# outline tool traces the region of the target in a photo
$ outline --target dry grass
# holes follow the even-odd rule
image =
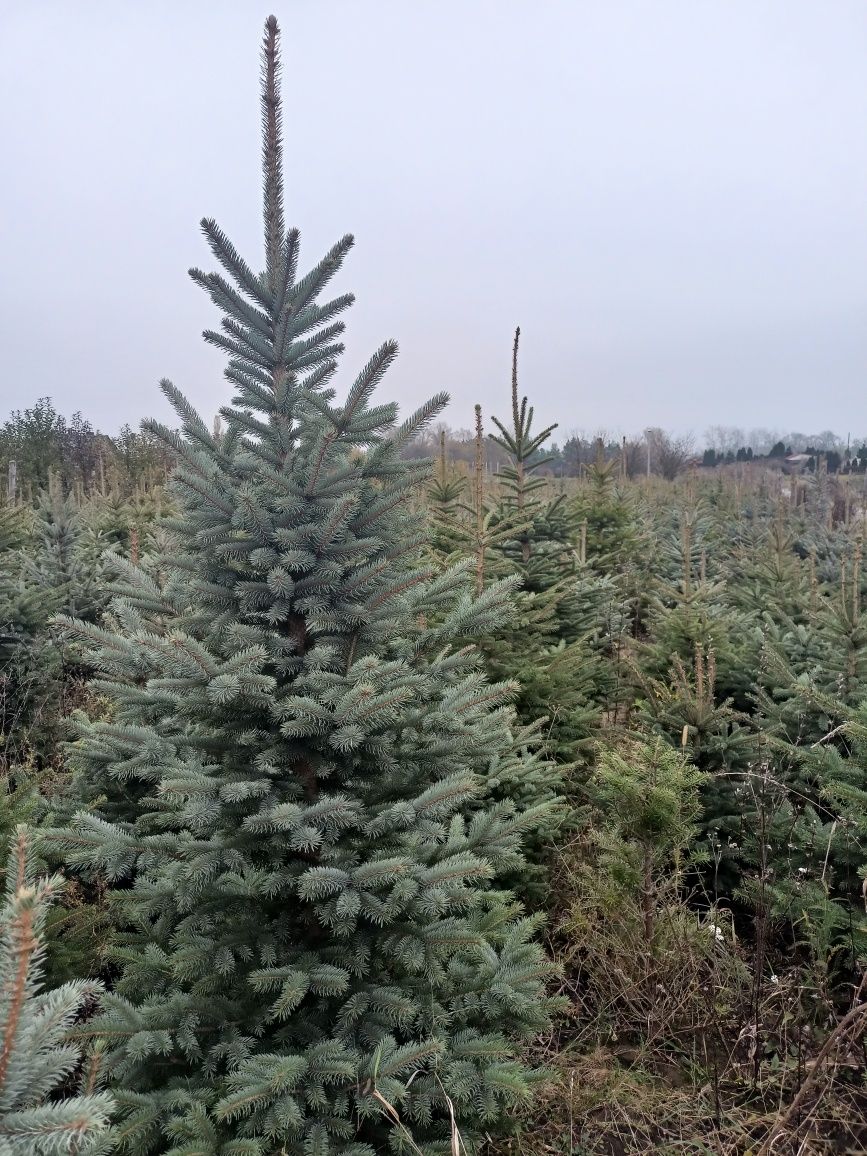
[[[537,1043],[536,1060],[551,1073],[531,1109],[515,1125],[512,1136],[488,1144],[484,1156],[638,1156],[645,1153],[739,1156],[825,1156],[830,1153],[867,1153],[867,1055],[864,1048],[865,1012],[856,992],[849,1015],[822,1030],[806,1027],[805,992],[796,969],[753,982],[748,953],[735,941],[730,923],[718,912],[702,917],[669,886],[659,896],[652,944],[644,941],[640,905],[585,862],[574,848],[562,868],[556,891],[565,899],[551,938],[551,949],[562,970],[561,993],[567,1006],[552,1034]]]
[[[709,1073],[672,1064],[667,1072],[648,1062],[652,1056],[629,1057],[613,1049],[600,1047],[584,1055],[566,1052],[554,1057],[552,1077],[541,1091],[531,1115],[519,1121],[512,1136],[489,1144],[484,1156],[638,1156],[645,1153],[735,1156],[827,1156],[831,1153],[867,1153],[866,1097],[860,1079],[854,1082],[839,1070],[829,1070],[825,1079],[813,1089],[798,1118],[786,1125],[778,1103],[783,1096],[791,1103],[792,1082],[768,1070],[755,1088],[734,1071],[723,1073],[716,1088]]]

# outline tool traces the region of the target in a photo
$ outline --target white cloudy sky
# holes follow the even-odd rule
[[[711,424],[867,432],[867,4],[862,0],[284,0],[269,0],[283,25],[289,220],[301,228],[310,262],[346,230],[358,239],[341,281],[359,297],[349,319],[346,377],[383,337],[397,337],[403,354],[382,391],[408,407],[440,387],[452,393],[451,424],[468,426],[474,401],[495,412],[506,410],[511,331],[523,326],[522,383],[543,415],[571,428],[637,431],[650,424],[700,432]],[[210,303],[186,277],[187,266],[209,262],[196,222],[213,214],[253,262],[259,264],[258,49],[265,8],[248,0],[0,0],[0,245],[1,414],[45,394],[107,429],[165,410],[155,383],[168,375],[210,416],[228,396],[219,358],[197,335],[214,320]]]

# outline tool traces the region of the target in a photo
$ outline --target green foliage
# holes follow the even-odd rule
[[[865,960],[864,593],[859,526],[841,521],[838,483],[821,475],[806,504],[784,499],[770,478],[631,482],[603,457],[567,484],[550,480],[541,443],[527,454],[523,511],[518,510],[516,461],[507,444],[498,446],[499,476],[449,463],[444,444],[432,477],[399,447],[383,462],[394,425],[354,433],[361,406],[326,448],[316,489],[308,476],[343,410],[325,390],[283,394],[296,419],[241,404],[266,369],[234,359],[238,399],[211,433],[171,388],[187,433],[155,432],[181,459],[176,490],[112,488],[88,498],[53,477],[34,502],[0,507],[3,780],[0,833],[51,818],[65,828],[42,853],[78,860],[82,871],[45,916],[50,984],[78,975],[104,975],[115,988],[100,1025],[130,1040],[110,1055],[138,1145],[262,1147],[235,1118],[216,1118],[238,1056],[305,1057],[310,1038],[334,1041],[337,996],[311,988],[299,945],[284,959],[285,936],[318,937],[312,964],[358,971],[354,934],[342,932],[347,910],[388,936],[409,910],[403,891],[427,887],[427,840],[452,846],[452,820],[460,813],[472,848],[455,866],[481,872],[449,896],[466,920],[485,920],[484,942],[504,960],[513,892],[554,912],[552,937],[583,1026],[570,1038],[585,1060],[609,1033],[666,1058],[687,1039],[700,1050],[720,1032],[736,1058],[745,1024],[760,1022],[763,999],[781,1021],[821,1039],[845,1004]],[[458,1069],[460,1021],[441,1034],[459,996],[440,986],[428,1019],[397,1025],[380,1012],[353,1056],[376,1072],[362,1140],[350,1135],[339,1144],[447,1144],[450,1100],[468,1145],[481,1129],[496,1133],[513,1111],[504,1093],[489,1124],[474,1106],[484,1079],[524,1095],[537,1076],[491,1064],[468,1085]],[[320,864],[347,873],[377,855],[414,863],[409,876],[384,876],[383,893],[332,877],[342,890],[299,899],[302,873]],[[661,795],[641,777],[658,751],[702,778],[682,794],[687,842],[678,849]],[[455,793],[455,811],[368,836],[377,807],[403,807],[442,782]],[[386,1033],[400,1049],[445,1039],[446,1051],[394,1085],[379,1080]],[[86,708],[70,758],[77,780],[71,797],[57,754],[66,703]],[[357,505],[396,503],[361,534],[336,513],[352,488]],[[317,827],[321,798],[356,805],[363,779],[362,816],[347,827]],[[295,807],[293,836],[250,826],[265,806]],[[491,809],[509,825],[507,854],[488,854],[481,817]],[[765,1040],[760,1066],[777,1063],[786,1096],[796,1084],[784,1043]],[[516,1012],[503,1028],[516,1064],[530,1023]],[[88,618],[65,638],[48,620],[56,608]],[[278,989],[251,991],[251,974],[288,967]],[[90,691],[81,684],[92,647],[104,651]],[[417,992],[391,960],[384,986]],[[225,1032],[227,1024],[257,1023],[252,1045]],[[335,539],[322,551],[312,535],[335,515]],[[414,1100],[422,1073],[436,1085],[439,1099]],[[295,1087],[318,1144],[305,1076]],[[358,700],[371,705],[376,728],[358,724]],[[480,1037],[501,1026],[473,1011]],[[641,802],[648,830],[626,823]],[[640,1067],[658,1104],[657,1076]],[[719,1023],[706,1025],[708,991]],[[564,789],[568,806],[548,807]]]
[[[40,494],[34,510],[17,507],[0,509],[0,643],[0,766],[8,770],[18,765],[42,770],[51,761],[62,731],[61,719],[70,695],[82,675],[75,652],[58,645],[50,627],[52,615],[59,611],[78,614],[91,621],[98,620],[107,599],[102,573],[101,554],[108,544],[86,524],[81,508],[72,495],[64,493],[59,478],[52,476],[48,489]]]
[[[34,879],[27,830],[19,826],[14,837],[6,874],[6,896],[0,919],[0,1155],[5,1156],[97,1156],[110,1150],[106,1131],[113,1101],[97,1088],[101,1054],[98,1048],[83,1061],[82,1049],[69,1039],[72,1029],[84,1006],[92,1008],[102,989],[94,983],[71,982],[49,991],[41,991],[46,914],[62,883],[59,877]],[[82,1090],[59,1099],[50,1098],[78,1074]]]
[[[23,824],[31,819],[37,809],[39,800],[38,788],[32,777],[20,774],[15,779],[8,773],[0,777],[0,847],[6,848],[10,845],[14,832]]]
[[[0,506],[0,663],[6,663],[21,641],[34,635],[44,619],[37,592],[23,580],[21,551],[32,536],[32,511],[22,506]]]
[[[35,488],[47,485],[52,471],[60,466],[62,460],[66,427],[65,419],[55,410],[50,398],[44,397],[39,399],[32,408],[21,411],[14,411],[0,429],[0,455],[4,467],[11,461],[15,461],[20,471],[19,486],[28,483]],[[83,424],[78,413],[73,420],[73,424]]]
[[[519,400],[517,363],[519,330],[515,334],[512,365],[512,426],[493,418],[499,432],[491,438],[507,455],[496,478],[497,490],[485,513],[491,557],[485,571],[492,575],[518,578],[521,585],[511,620],[481,642],[489,671],[495,679],[517,678],[520,688],[516,704],[520,718],[527,726],[542,719],[547,749],[559,763],[569,766],[586,760],[603,710],[611,710],[616,701],[616,678],[612,678],[610,664],[602,660],[601,635],[613,646],[604,616],[611,611],[612,588],[602,589],[606,581],[586,572],[576,548],[577,523],[564,491],[551,493],[549,481],[540,473],[550,460],[543,448],[555,426],[533,433],[533,409],[525,398]],[[476,502],[477,522],[483,504],[482,485],[477,465]],[[622,597],[616,593],[618,629],[623,625]]]
[[[69,419],[58,413],[50,397],[42,397],[29,409],[13,411],[0,428],[0,470],[4,485],[8,485],[10,463],[14,463],[15,494],[5,494],[8,504],[15,499],[29,501],[41,490],[47,488],[53,478],[61,480],[65,488],[80,493],[106,495],[112,487],[131,492],[138,486],[157,484],[165,479],[166,461],[146,435],[135,433],[126,427],[114,438],[97,431],[77,412]]]
[[[517,364],[520,329],[515,332],[512,365],[512,424],[509,428],[495,416],[492,420],[500,433],[489,436],[508,456],[498,475],[500,491],[494,524],[512,528],[511,532],[497,543],[497,552],[521,575],[523,588],[528,592],[537,593],[550,589],[560,579],[574,572],[575,560],[568,507],[564,493],[549,497],[547,480],[538,473],[551,460],[541,449],[557,425],[552,425],[536,433],[532,429],[534,411],[524,396],[519,402]]]
[[[32,552],[26,559],[26,576],[38,592],[45,623],[55,613],[62,612],[89,620],[97,620],[105,602],[105,584],[102,578],[102,555],[110,544],[87,523],[84,511],[71,494],[64,494],[58,479],[52,478],[47,489],[39,495],[33,532]]]
[[[606,748],[601,754],[590,785],[592,796],[602,818],[599,835],[607,867],[619,881],[641,891],[648,919],[652,919],[656,881],[662,869],[668,870],[690,845],[697,833],[696,822],[701,813],[700,788],[705,776],[662,740],[657,739],[648,743],[632,741],[620,749]]]
[[[46,972],[52,987],[75,975],[104,975],[114,989],[94,1030],[111,1032],[110,1064],[135,1151],[269,1150],[256,1133],[290,1102],[300,1104],[302,1143],[434,1151],[450,1143],[450,1103],[465,1143],[504,1127],[537,1078],[519,1057],[547,1004],[504,986],[510,1010],[488,1006],[490,950],[504,973],[539,976],[539,960],[509,891],[552,910],[550,935],[577,1017],[557,1027],[591,1086],[596,1046],[640,1048],[642,1061],[611,1074],[611,1089],[643,1085],[659,1119],[637,1120],[633,1143],[654,1144],[667,1098],[658,1072],[725,1041],[735,1065],[752,1030],[760,1036],[755,1062],[778,1103],[798,1086],[785,1031],[822,1044],[865,964],[864,594],[859,527],[841,519],[838,483],[821,475],[806,504],[781,497],[773,478],[631,482],[600,457],[576,481],[551,481],[541,443],[527,454],[523,511],[518,509],[517,466],[508,444],[497,446],[500,476],[449,464],[444,445],[431,479],[363,403],[348,418],[308,363],[269,410],[255,410],[269,372],[251,357],[229,364],[238,398],[210,432],[170,386],[186,432],[153,431],[180,460],[175,490],[113,487],[89,497],[54,476],[32,505],[0,506],[3,773],[0,837],[23,820],[62,827],[41,849],[81,869],[45,917]],[[480,939],[420,973],[399,936],[436,918],[458,936],[468,923]],[[311,1076],[313,1041],[353,1064],[352,1093]],[[628,1141],[602,1116],[620,1111],[585,1088],[592,1151]],[[80,705],[72,793],[57,758],[66,704]],[[242,1118],[226,1106],[283,1077],[293,1085]],[[697,1062],[677,1096],[699,1103],[717,1076]],[[379,1006],[385,994],[426,1008],[413,1020]],[[74,610],[79,622],[65,638],[48,620],[54,609]],[[390,1056],[407,1047],[419,1066],[391,1074]],[[487,1057],[464,1065],[463,1031]],[[93,650],[102,652],[90,691],[81,684]],[[442,850],[458,882],[438,886]],[[386,863],[374,886],[354,872]],[[500,1090],[479,1110],[488,1081]],[[359,533],[362,508],[376,515]]]
[[[427,488],[426,502],[431,524],[431,551],[435,559],[446,566],[462,554],[468,544],[469,536],[463,524],[464,513],[468,512],[464,500],[467,487],[467,477],[451,467],[447,459],[445,433],[441,432],[437,466]]]
[[[580,527],[580,548],[585,562],[598,574],[623,579],[631,575],[632,568],[641,558],[642,535],[639,529],[636,504],[615,477],[615,461],[604,462],[597,458],[596,462],[586,470],[587,484],[580,489],[573,500],[571,513],[575,524]]]

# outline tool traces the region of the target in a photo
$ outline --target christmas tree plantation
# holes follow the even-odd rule
[[[144,569],[114,555],[113,604],[105,627],[67,619],[68,632],[89,645],[98,674],[92,689],[111,704],[109,718],[77,718],[78,737],[68,751],[83,809],[47,839],[84,877],[112,880],[119,933],[118,978],[91,1033],[103,1038],[120,1108],[124,1152],[192,1156],[373,1156],[384,1151],[445,1152],[495,1127],[535,1079],[521,1061],[521,1045],[546,1023],[545,960],[533,939],[535,927],[497,881],[520,872],[522,835],[551,820],[551,768],[533,753],[522,782],[508,684],[487,684],[473,649],[452,642],[493,630],[509,611],[510,581],[493,585],[476,598],[468,562],[436,574],[422,563],[425,532],[408,506],[428,467],[401,459],[401,449],[444,405],[440,395],[399,426],[394,405],[371,405],[373,390],[396,356],[394,343],[381,346],[339,402],[332,386],[347,295],[321,300],[353,242],[344,236],[309,273],[298,275],[299,233],[284,228],[277,23],[270,17],[265,30],[262,85],[265,271],[257,275],[211,219],[202,228],[223,273],[191,272],[224,314],[221,329],[205,338],[226,352],[234,397],[213,434],[170,382],[162,384],[184,427],[179,435],[153,422],[147,430],[176,455],[170,546]],[[521,805],[502,794],[503,776],[522,784]]]

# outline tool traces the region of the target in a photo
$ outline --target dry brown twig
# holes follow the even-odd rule
[[[867,1019],[867,1003],[858,1003],[867,979],[867,972],[865,972],[856,992],[854,1005],[832,1030],[818,1054],[812,1068],[786,1111],[775,1122],[756,1156],[770,1156],[773,1144],[784,1133],[803,1105],[809,1093],[817,1081],[826,1061],[837,1044]]]

